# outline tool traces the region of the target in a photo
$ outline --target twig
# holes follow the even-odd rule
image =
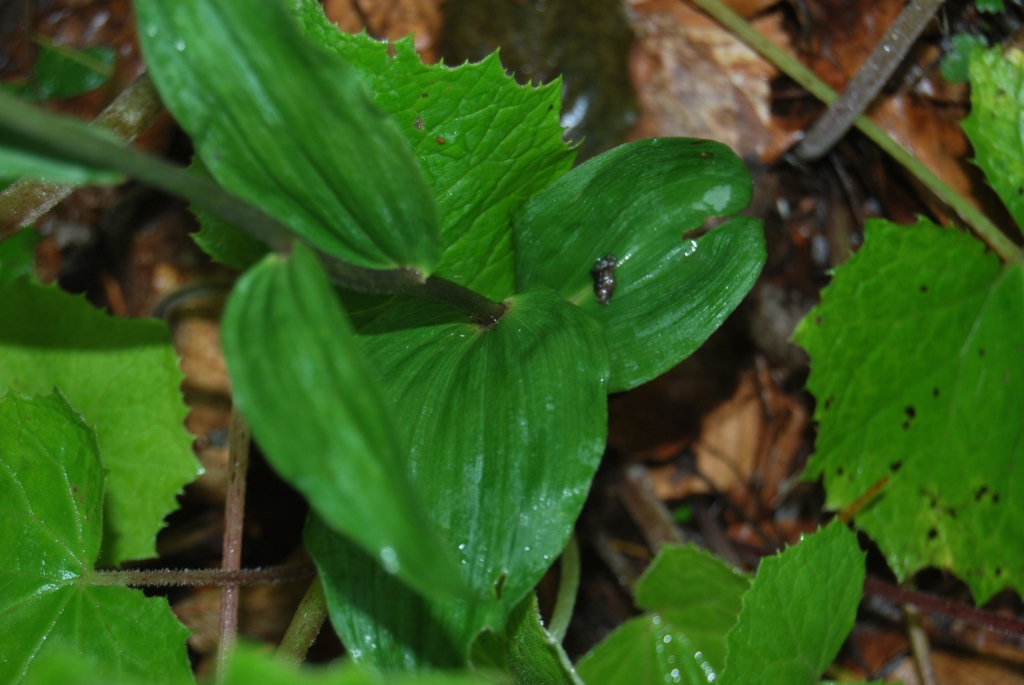
[[[1015,263],[1024,260],[1021,250],[976,208],[895,141],[880,127],[861,115],[853,122],[856,127],[961,217],[1004,262]],[[805,66],[787,54],[758,32],[739,16],[716,0],[690,0],[697,6],[715,19],[749,45],[766,59],[820,100],[830,105],[838,96]]]
[[[559,642],[563,641],[569,626],[572,617],[580,582],[580,554],[575,532],[570,538],[561,556],[560,579],[554,608],[552,614],[548,631]]]
[[[912,0],[904,8],[841,95],[832,103],[827,111],[813,124],[803,140],[793,151],[797,158],[806,161],[816,160],[828,152],[848,131],[857,117],[861,115],[874,100],[878,93],[900,64],[920,34],[944,0]]]
[[[327,615],[327,607],[322,583],[319,577],[313,580],[298,607],[275,655],[277,660],[297,667],[304,661],[309,649],[322,627]]]
[[[225,508],[225,526],[223,540],[222,570],[236,573],[241,567],[241,553],[244,523],[246,481],[249,459],[250,436],[246,423],[237,409],[232,409],[229,427],[229,448],[228,481]],[[218,647],[216,667],[218,681],[223,681],[226,671],[228,659],[236,641],[238,620],[238,609],[240,588],[238,584],[228,584],[222,589]]]
[[[643,465],[635,464],[625,468],[619,492],[620,498],[651,549],[656,554],[665,543],[681,544],[686,541],[665,505],[655,496],[647,469]]]

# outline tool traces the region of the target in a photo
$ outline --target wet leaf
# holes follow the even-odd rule
[[[107,564],[155,556],[155,537],[168,513],[177,509],[176,494],[202,472],[191,450],[191,437],[182,426],[187,412],[179,388],[182,378],[167,326],[158,320],[120,320],[96,310],[82,298],[65,294],[54,287],[38,285],[22,279],[0,286],[0,297],[5,315],[0,321],[0,392],[49,393],[56,385],[97,432],[105,468],[109,470],[104,519],[103,559]]]
[[[165,598],[146,598],[141,591],[118,587],[100,587],[89,585],[101,543],[104,476],[95,434],[56,391],[48,396],[23,397],[9,393],[0,400],[0,514],[5,524],[0,527],[0,548],[6,552],[0,564],[0,613],[3,617],[4,644],[0,654],[0,682],[20,683],[55,654],[71,650],[91,665],[100,665],[115,681],[122,678],[157,683],[188,683],[193,681],[184,642],[188,631],[176,621]]]
[[[318,259],[309,248],[297,243],[290,258],[271,254],[242,277],[228,301],[222,325],[222,343],[237,405],[250,423],[250,428],[274,469],[308,499],[312,508],[333,529],[350,537],[405,581],[429,596],[459,596],[466,593],[451,556],[433,533],[417,491],[410,485],[397,432],[379,384],[370,371]]]
[[[399,669],[464,666],[470,643],[481,629],[501,630],[509,613],[531,590],[564,547],[580,511],[604,447],[607,415],[606,388],[607,354],[599,327],[594,319],[548,290],[536,290],[507,300],[509,309],[499,323],[486,329],[466,321],[466,317],[443,306],[416,302],[395,307],[361,332],[360,343],[373,368],[379,373],[409,455],[407,470],[426,505],[430,520],[458,550],[461,573],[480,599],[473,603],[416,601],[402,594],[371,559],[355,555],[312,523],[306,541],[320,567],[334,625],[353,654],[379,666]]]
[[[908,228],[877,220],[867,223],[864,247],[846,264],[838,268],[819,305],[800,323],[794,339],[812,355],[808,387],[817,398],[815,417],[819,424],[815,451],[804,477],[824,477],[829,510],[847,508],[883,478],[889,478],[878,499],[855,518],[856,525],[874,539],[901,581],[928,565],[949,569],[965,581],[980,604],[1006,586],[1024,592],[1024,559],[1017,552],[1017,541],[1024,539],[1024,522],[1011,511],[1024,495],[1019,482],[1011,476],[1022,460],[1024,397],[1019,370],[1024,337],[1024,271],[1020,265],[1004,266],[978,240],[923,220]]]
[[[156,0],[140,0],[134,4],[141,43],[149,71],[166,105],[194,142],[199,159],[223,187],[271,215],[327,253],[370,269],[410,266],[429,274],[440,258],[438,219],[433,199],[409,145],[395,121],[372,103],[357,73],[336,56],[323,51],[302,36],[282,3],[239,0],[184,0],[170,4]]]
[[[764,240],[758,220],[737,218],[696,239],[687,232],[700,228],[709,217],[727,217],[746,207],[752,190],[749,174],[741,161],[723,144],[693,139],[652,139],[620,147],[583,164],[530,201],[514,214],[517,286],[521,290],[539,286],[550,287],[597,318],[604,328],[612,363],[611,392],[629,389],[660,375],[692,353],[717,328],[751,288],[765,260]],[[595,282],[594,266],[607,257],[616,259],[614,296],[604,305]]]
[[[474,668],[490,667],[498,671],[512,674],[512,681],[518,685],[532,685],[536,683],[544,683],[548,685],[583,685],[560,643],[547,631],[542,623],[536,595],[531,593],[514,608],[503,630],[495,632],[487,631],[478,636],[471,647],[471,658]]]
[[[816,682],[835,657],[854,623],[864,579],[864,555],[859,549],[855,534],[837,520],[814,535],[803,536],[799,544],[775,556],[763,559],[750,589],[744,596],[738,621],[727,637],[728,656],[725,670],[718,681],[726,685],[810,685]]]
[[[453,68],[422,65],[410,38],[390,45],[359,35],[344,34],[324,18],[320,4],[314,0],[292,0],[292,7],[306,35],[341,56],[359,72],[371,93],[375,104],[392,115],[415,150],[439,208],[445,252],[437,273],[496,300],[512,295],[514,283],[510,213],[570,169],[575,153],[563,142],[559,114],[561,88],[558,82],[539,88],[518,86],[503,70],[496,54],[477,64],[467,64]]]
[[[692,546],[665,546],[636,585],[637,606],[651,612],[624,623],[579,661],[578,671],[588,685],[625,685],[640,682],[680,682],[689,685],[701,685],[711,682],[721,674],[726,655],[726,635],[735,623],[740,612],[742,595],[751,587],[749,580],[731,569],[719,559]]]

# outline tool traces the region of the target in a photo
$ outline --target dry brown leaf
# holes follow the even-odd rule
[[[377,39],[394,41],[413,34],[416,49],[425,63],[435,63],[439,58],[440,37],[443,24],[440,0],[324,0],[325,15],[344,32],[357,33],[365,28],[370,35]]]

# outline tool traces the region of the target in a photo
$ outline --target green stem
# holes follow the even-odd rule
[[[1024,261],[1024,255],[1019,248],[965,198],[959,194],[895,141],[880,127],[861,115],[853,124],[959,215],[1000,258],[1009,263]],[[716,0],[690,0],[697,6],[731,31],[784,73],[824,103],[830,104],[836,100],[837,94],[801,63],[791,57],[757,31],[742,18]]]
[[[297,609],[279,646],[275,656],[280,661],[297,667],[304,661],[309,649],[319,632],[327,616],[327,609],[323,586],[318,576],[312,582]]]
[[[75,189],[73,185],[57,184],[25,179],[19,179],[0,192],[0,241],[9,237],[47,212],[64,199]],[[122,91],[112,103],[103,110],[93,122],[129,142],[135,139],[164,110],[156,90],[148,76],[143,74]]]
[[[98,135],[82,122],[51,114],[23,103],[13,96],[0,92],[0,143],[19,149],[30,149],[35,154],[85,166],[92,169],[114,170],[188,200],[224,220],[245,230],[275,251],[287,253],[293,238],[288,228],[251,205],[230,194],[212,181],[169,163]],[[453,282],[433,276],[428,278],[413,269],[376,270],[359,267],[321,254],[334,281],[341,286],[363,293],[405,295],[443,303],[465,313],[477,323],[487,326],[497,323],[506,307]]]
[[[548,632],[559,642],[563,641],[569,626],[573,613],[580,582],[580,556],[577,538],[574,532],[561,556],[560,578],[558,590]]]

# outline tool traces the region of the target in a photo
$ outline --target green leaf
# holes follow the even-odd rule
[[[719,559],[694,547],[673,545],[664,547],[636,585],[636,604],[651,613],[631,620],[619,627],[581,660],[577,666],[580,675],[588,685],[624,685],[641,682],[679,682],[695,685],[711,682],[721,674],[726,655],[726,634],[735,623],[741,608],[741,598],[750,586],[749,580],[736,572]]]
[[[35,276],[35,251],[41,237],[35,230],[25,229],[1,242],[0,243],[0,284],[7,283],[17,278]]]
[[[395,122],[371,102],[357,73],[336,56],[318,48],[300,34],[281,0],[253,3],[246,0],[139,0],[134,4],[146,65],[165,103],[194,141],[197,155],[216,180],[231,192],[258,207],[328,253],[358,265],[373,268],[413,267],[429,274],[441,256],[437,210],[409,144]]]
[[[222,343],[237,403],[272,466],[308,499],[311,506],[334,530],[345,533],[419,591],[432,595],[451,596],[465,594],[452,557],[434,536],[418,497],[406,476],[397,432],[376,380],[368,370],[348,322],[314,253],[298,242],[291,257],[271,255],[242,277],[228,301],[222,325]]]
[[[943,78],[947,81],[953,83],[964,83],[970,81],[969,70],[969,63],[971,54],[976,51],[984,49],[988,44],[987,39],[982,35],[974,35],[967,33],[959,33],[952,37],[949,51],[943,58],[940,64],[940,71]]]
[[[988,50],[974,49],[969,56],[971,88],[971,114],[961,123],[974,148],[976,156],[975,162],[984,172],[988,183],[997,193],[1019,226],[1024,226],[1024,149],[1022,119],[1024,115],[1024,51],[1014,48],[1007,50],[1004,56],[1001,46]]]
[[[815,417],[819,424],[815,453],[804,477],[824,476],[828,509],[838,510],[850,505],[886,476],[888,481],[879,498],[855,518],[856,525],[874,539],[901,581],[928,565],[952,570],[968,584],[980,604],[1006,586],[1024,593],[1024,561],[1016,543],[1024,538],[1024,521],[1014,512],[1024,495],[1020,481],[1011,476],[1024,459],[1024,393],[1018,383],[1024,314],[1024,272],[1020,265],[1005,266],[977,240],[922,220],[910,228],[874,220],[866,226],[864,245],[848,263],[838,268],[819,305],[799,325],[794,339],[811,354],[811,374],[807,385],[817,398]]]
[[[517,284],[520,290],[538,286],[550,287],[597,318],[604,328],[612,364],[611,392],[629,389],[660,375],[692,353],[722,322],[754,284],[766,257],[760,222],[747,218],[735,219],[694,240],[686,232],[700,228],[708,218],[733,215],[750,201],[751,180],[742,162],[727,147],[715,142],[690,139],[651,139],[625,145],[590,160],[529,201],[513,215]],[[616,259],[614,294],[608,304],[601,304],[595,294],[594,265],[611,255]]]
[[[1002,0],[976,0],[976,6],[979,11],[985,13],[1000,13],[1006,11]]]
[[[325,18],[317,0],[291,0],[292,8],[306,36],[342,56],[360,74],[372,94],[374,103],[392,115],[413,147],[438,205],[445,253],[436,273],[496,300],[514,293],[512,243],[509,222],[512,211],[570,169],[576,153],[563,142],[559,119],[561,84],[557,82],[541,87],[520,86],[504,72],[496,53],[478,64],[468,64],[453,68],[422,65],[410,37],[390,45],[362,35],[343,34]]]
[[[105,46],[94,47],[77,50],[54,44],[46,40],[36,39],[39,49],[32,76],[32,92],[39,100],[62,99],[69,98],[96,89],[108,81],[113,72],[115,57],[115,49]]]
[[[482,628],[501,630],[510,611],[532,589],[566,544],[604,448],[607,416],[606,388],[607,354],[597,321],[548,290],[536,290],[507,300],[509,309],[499,323],[487,329],[465,321],[465,316],[437,304],[406,303],[379,317],[358,336],[365,354],[381,378],[409,454],[407,470],[426,504],[430,519],[459,551],[461,574],[484,600],[473,603],[410,603],[369,559],[354,557],[314,528],[307,530],[307,544],[320,567],[332,620],[343,640],[359,657],[390,668],[451,667],[465,664],[469,644]]]
[[[213,259],[239,271],[243,271],[255,265],[269,252],[269,248],[244,230],[220,217],[192,203],[189,208],[200,224],[200,230],[191,235],[196,244]],[[207,178],[212,178],[199,160],[193,160],[190,171]]]
[[[7,551],[0,563],[0,614],[3,618],[4,645],[0,655],[0,683],[18,683],[55,654],[69,649],[104,667],[114,679],[136,678],[155,683],[194,683],[184,644],[188,631],[176,621],[165,598],[146,598],[141,591],[117,587],[96,587],[88,584],[101,542],[104,476],[95,435],[57,391],[48,396],[22,397],[11,393],[0,399],[0,516],[0,549]]]
[[[166,515],[177,508],[176,494],[202,472],[191,450],[191,437],[182,426],[187,412],[179,388],[182,378],[166,324],[160,321],[116,319],[93,308],[82,298],[66,294],[53,287],[39,285],[20,279],[0,287],[4,315],[0,321],[0,393],[10,391],[31,394],[49,392],[57,385],[97,433],[105,467],[109,470],[104,517],[103,561],[113,563],[155,556],[155,537]]]
[[[471,647],[471,660],[475,668],[490,667],[497,671],[512,674],[512,682],[518,685],[531,685],[541,683],[548,685],[583,685],[558,640],[553,637],[542,624],[536,594],[531,593],[514,608],[504,629],[498,632],[486,631],[480,634]]]
[[[859,549],[855,535],[841,522],[837,520],[815,534],[802,537],[801,542],[776,556],[763,559],[749,591],[744,595],[739,620],[727,636],[728,654],[726,667],[719,681],[724,685],[799,685],[815,683],[835,657],[854,623],[864,580],[864,555]]]

